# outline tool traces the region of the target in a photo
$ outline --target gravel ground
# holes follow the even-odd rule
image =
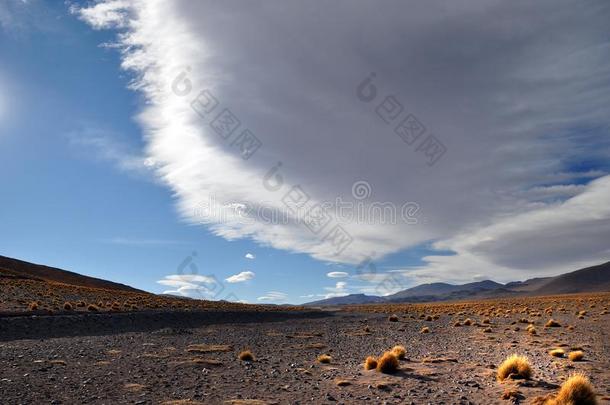
[[[10,325],[30,330],[38,339],[12,340],[5,323],[0,322],[0,335],[4,326],[4,342],[0,343],[0,395],[2,404],[160,404],[164,403],[205,404],[240,403],[235,400],[262,400],[242,403],[297,404],[315,403],[462,404],[526,403],[536,396],[555,392],[567,375],[581,370],[589,376],[599,395],[600,403],[606,403],[610,392],[609,315],[577,319],[572,311],[554,315],[563,327],[544,328],[545,316],[536,320],[538,334],[533,336],[525,332],[525,325],[517,323],[521,314],[492,318],[489,325],[453,327],[454,321],[469,315],[439,314],[439,319],[427,321],[411,315],[399,314],[399,322],[389,322],[386,314],[336,312],[270,316],[218,313],[207,322],[194,322],[173,315],[170,328],[159,323],[143,327],[146,317],[119,320],[123,333],[93,335],[89,321],[75,317],[62,321],[28,317]],[[535,372],[531,381],[500,383],[495,380],[495,368],[510,353],[526,354]],[[400,362],[399,373],[388,375],[362,369],[362,364],[367,355],[378,355],[398,344],[405,345],[408,358]],[[547,351],[555,346],[583,348],[586,361],[576,362],[550,356]],[[252,363],[238,360],[238,353],[250,349],[256,358]],[[502,392],[510,388],[518,390],[517,398],[501,400]],[[316,361],[319,354],[328,354],[333,358],[328,365]],[[424,334],[420,330],[427,326],[431,332]]]

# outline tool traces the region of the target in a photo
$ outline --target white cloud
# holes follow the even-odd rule
[[[334,278],[341,278],[348,277],[349,274],[346,272],[336,271],[331,272],[327,273],[327,277]]]
[[[255,277],[255,273],[251,271],[243,271],[238,274],[234,275],[231,276],[226,279],[227,282],[232,283],[238,283],[247,281],[252,279]]]
[[[436,239],[436,246],[456,250],[457,256],[428,256],[428,266],[413,271],[413,276],[465,278],[481,274],[513,276],[526,268],[547,273],[602,258],[608,251],[595,237],[606,236],[605,195],[581,186],[571,168],[574,163],[609,161],[610,92],[608,11],[595,2],[577,8],[572,2],[543,0],[510,7],[501,1],[472,1],[458,4],[350,3],[348,15],[343,1],[327,4],[321,14],[318,5],[300,1],[280,6],[231,8],[232,30],[226,31],[226,4],[209,2],[105,1],[80,10],[79,15],[95,28],[121,27],[122,67],[137,73],[132,87],[142,93],[147,102],[138,119],[145,133],[146,155],[156,162],[155,171],[176,197],[179,211],[185,219],[208,226],[218,235],[230,239],[249,237],[262,244],[336,262],[355,263],[370,255],[375,258]],[[313,202],[351,200],[352,183],[364,179],[372,185],[371,199],[400,205],[413,200],[420,206],[417,225],[341,222],[354,241],[339,255],[325,238],[294,222],[267,224],[259,214],[248,218],[235,214],[235,203],[272,212],[283,209],[282,197],[296,184],[303,186]],[[424,155],[405,143],[375,113],[376,106],[391,93],[448,147],[447,153],[434,167],[427,167]],[[261,138],[264,147],[247,161],[210,127],[210,119],[196,115],[189,106],[201,89],[210,89],[224,108],[230,108],[243,125]],[[379,98],[368,104],[356,98],[356,86],[373,70]],[[213,198],[225,210],[223,220],[195,216],[196,209]],[[280,160],[283,183],[277,192],[263,186],[263,177]],[[581,208],[599,214],[576,213],[569,207],[588,195]],[[193,88],[186,94],[170,91],[175,83]],[[189,81],[174,81],[183,72]],[[563,222],[558,219],[568,211],[572,215]],[[357,46],[362,38],[367,38],[367,47]],[[607,173],[594,167],[597,176]]]
[[[457,255],[447,256],[430,256],[423,259],[429,264],[421,268],[403,271],[407,277],[415,277],[429,281],[449,280],[457,282],[462,282],[484,277],[506,282],[530,277],[559,274],[606,261],[610,258],[610,247],[607,242],[610,238],[610,175],[591,182],[582,193],[562,203],[551,204],[507,218],[502,218],[485,227],[435,243],[437,248],[455,251]]]
[[[183,275],[175,274],[165,276],[163,280],[158,280],[157,283],[163,285],[172,287],[175,289],[166,291],[163,294],[168,294],[184,296],[200,299],[210,299],[217,298],[216,295],[219,281],[213,276],[198,275],[194,274],[185,274]]]
[[[334,287],[324,287],[325,290],[328,291],[326,294],[322,294],[323,298],[328,298],[344,296],[349,294],[348,290],[348,286],[347,282],[341,281],[340,281],[336,283]]]
[[[250,253],[246,253],[245,258],[248,259],[252,260],[256,258],[256,256],[254,254]]]
[[[264,295],[257,298],[258,301],[266,301],[285,302],[288,297],[289,296],[285,293],[276,291],[272,291],[268,292]]]
[[[169,275],[165,276],[166,279],[173,280],[177,280],[191,282],[203,283],[212,284],[217,283],[217,280],[212,276],[198,275],[194,275],[187,274],[183,275]]]
[[[75,6],[70,7],[72,12],[78,14],[95,29],[110,28],[123,28],[127,23],[128,13],[131,3],[132,2],[121,0],[112,0],[108,1],[101,1],[90,7],[80,9]]]

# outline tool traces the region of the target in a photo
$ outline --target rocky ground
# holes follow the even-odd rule
[[[169,327],[132,314],[96,314],[100,317],[132,316],[117,323],[114,332],[105,331],[100,335],[90,327],[95,318],[83,319],[78,316],[50,321],[43,316],[0,321],[0,394],[3,404],[220,404],[224,403],[281,404],[385,403],[390,404],[462,404],[527,403],[535,397],[555,392],[566,377],[576,371],[584,372],[594,385],[601,403],[608,403],[610,392],[610,321],[606,311],[610,296],[553,301],[556,308],[549,308],[547,302],[525,306],[518,302],[471,305],[410,308],[398,314],[398,322],[389,322],[387,311],[396,312],[401,307],[375,309],[373,313],[351,312],[283,313],[275,317],[270,315],[219,313],[195,324],[184,317],[173,317]],[[495,377],[497,365],[510,353],[520,353],[529,357],[534,372],[531,381],[499,383]],[[405,346],[407,359],[400,361],[400,371],[392,375],[362,369],[363,360],[370,355],[378,356],[398,343]],[[547,351],[556,347],[584,350],[584,361],[578,362],[550,356]],[[238,360],[239,352],[250,349],[256,358],[251,362]],[[321,353],[331,355],[331,363],[323,364],[316,360]],[[537,331],[534,335],[524,331],[529,324],[520,321],[532,321]],[[552,316],[561,326],[543,327]],[[30,339],[23,339],[23,329],[32,326]],[[510,399],[500,399],[504,391],[514,391]],[[147,321],[150,327],[136,327]],[[472,325],[462,325],[468,317]],[[430,333],[420,332],[428,326]]]

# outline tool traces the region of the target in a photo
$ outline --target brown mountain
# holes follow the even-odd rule
[[[610,262],[586,268],[554,277],[535,290],[536,295],[564,294],[567,293],[592,292],[610,291]]]
[[[67,284],[76,286],[116,290],[138,293],[144,293],[146,292],[122,284],[82,275],[72,272],[47,266],[35,264],[11,258],[0,256],[0,277],[26,279]]]

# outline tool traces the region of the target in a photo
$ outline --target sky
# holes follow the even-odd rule
[[[426,282],[462,283],[487,279],[504,282],[554,275],[610,260],[610,5],[605,1],[375,1],[137,1],[45,2],[38,0],[0,0],[0,240],[0,254],[128,284],[151,292],[255,303],[298,303],[353,293],[385,295]]]

